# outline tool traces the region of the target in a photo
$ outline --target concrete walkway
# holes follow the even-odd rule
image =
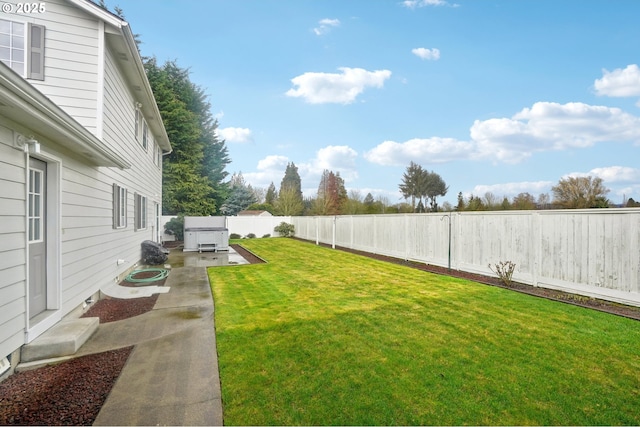
[[[77,355],[90,354],[133,345],[133,350],[121,374],[96,419],[94,425],[222,425],[223,421],[220,382],[218,368],[214,324],[214,305],[205,267],[182,267],[173,269],[164,286],[170,287],[170,292],[160,294],[152,311],[129,319],[100,325],[96,333],[80,348]]]

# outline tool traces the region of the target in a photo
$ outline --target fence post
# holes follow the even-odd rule
[[[534,264],[532,267],[532,285],[537,287],[540,273],[541,264],[541,246],[542,232],[540,222],[540,213],[536,211],[532,211],[532,236],[536,236],[531,239],[531,244],[536,246],[534,248],[530,248],[530,253],[534,253]]]
[[[332,248],[335,249],[336,233],[336,223],[337,217],[335,216],[333,217],[332,234]]]

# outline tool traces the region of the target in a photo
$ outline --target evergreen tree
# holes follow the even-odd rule
[[[189,215],[211,215],[217,212],[218,207],[228,194],[226,185],[223,181],[228,174],[223,170],[230,161],[224,141],[218,140],[215,131],[218,123],[211,116],[210,107],[203,90],[190,81],[188,70],[182,69],[174,62],[168,62],[159,67],[155,58],[147,58],[144,65],[173,150],[163,161],[163,214],[168,215],[182,214]]]
[[[292,161],[286,166],[285,174],[281,182],[280,189],[278,195],[278,202],[276,207],[281,215],[298,215],[302,214],[304,207],[301,186],[301,179],[298,173],[298,169]]]
[[[457,198],[456,212],[457,211],[463,211],[466,209],[466,205],[462,192],[459,192]]]
[[[500,206],[502,210],[509,210],[512,208],[511,203],[510,203],[508,198],[505,196]]]
[[[416,197],[420,198],[421,181],[424,176],[424,172],[421,166],[411,161],[403,175],[401,184],[399,186],[400,191],[405,199],[411,199],[411,203],[412,211],[415,211],[416,205]]]
[[[220,211],[223,215],[230,216],[235,216],[239,212],[245,209],[251,205],[257,202],[255,195],[250,185],[246,184],[241,172],[233,175],[230,182],[230,195],[220,209]]]
[[[265,203],[269,205],[274,206],[276,202],[277,198],[277,192],[275,186],[273,182],[272,181],[267,190],[267,192],[265,198]]]

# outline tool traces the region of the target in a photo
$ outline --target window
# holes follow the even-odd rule
[[[153,153],[154,163],[156,166],[160,166],[160,149],[157,143],[154,143],[154,151]]]
[[[30,176],[29,187],[29,225],[28,230],[29,238],[29,242],[35,242],[42,241],[43,237],[43,214],[44,210],[43,201],[43,190],[44,186],[43,177],[43,171],[31,169],[29,171]]]
[[[141,110],[141,104],[136,102],[135,115],[135,127],[134,131],[136,140],[140,143],[146,152],[151,141],[151,137],[148,126],[145,120]]]
[[[146,121],[143,120],[143,126],[142,145],[145,150],[149,149],[148,148],[148,141],[149,137],[148,132],[148,127]]]
[[[136,105],[135,114],[135,127],[134,132],[136,140],[139,140],[141,122],[142,118],[142,115],[140,109]]]
[[[0,19],[0,60],[19,74],[24,77],[31,79],[44,80],[44,40],[45,26],[28,23],[21,23]]]
[[[125,188],[121,187],[116,184],[113,184],[113,229],[122,228],[127,227],[127,191]]]
[[[136,193],[135,196],[135,203],[134,207],[135,213],[135,230],[147,229],[147,199],[146,197]]]

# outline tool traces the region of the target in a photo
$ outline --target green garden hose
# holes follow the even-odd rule
[[[162,280],[169,276],[169,270],[160,268],[151,268],[149,269],[135,270],[128,275],[125,279],[126,281],[134,283],[147,283]],[[136,279],[135,276],[147,272],[158,272],[155,276],[144,278]]]

